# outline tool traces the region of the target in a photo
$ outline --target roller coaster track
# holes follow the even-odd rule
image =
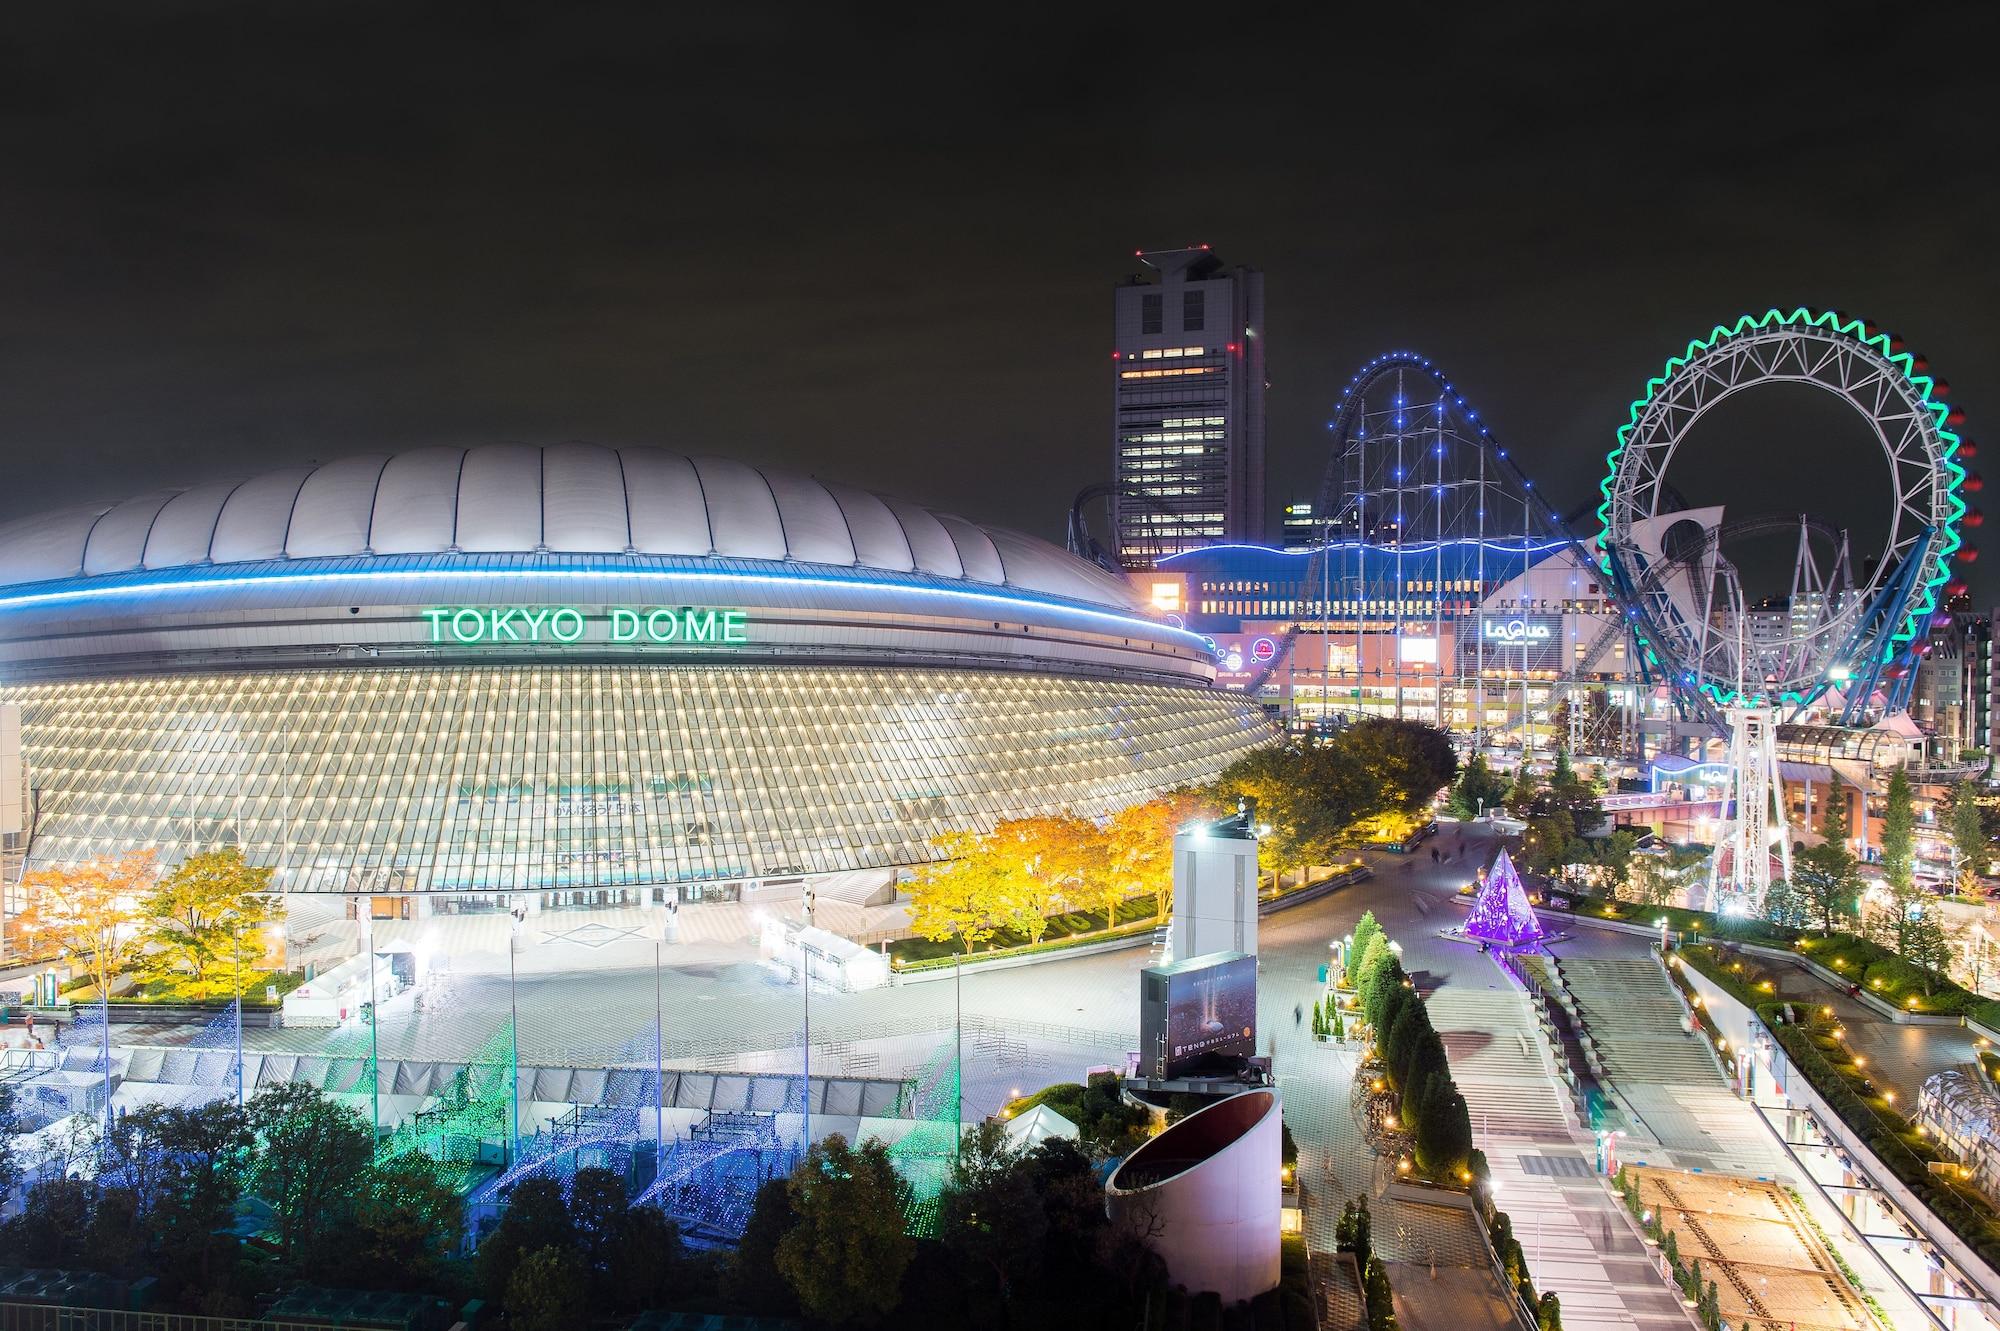
[[[1603,595],[1619,610],[1619,629],[1631,634],[1638,649],[1661,634],[1643,600],[1625,595],[1610,578],[1601,555],[1548,500],[1465,399],[1449,377],[1434,362],[1414,352],[1396,351],[1369,360],[1342,391],[1341,403],[1328,428],[1333,440],[1314,512],[1321,524],[1321,538],[1308,565],[1305,586],[1322,586],[1323,562],[1333,545],[1332,521],[1341,488],[1344,449],[1359,423],[1371,387],[1394,375],[1414,373],[1430,380],[1476,432],[1475,442],[1488,462],[1523,501],[1528,512],[1548,539],[1561,541],[1571,549],[1583,567],[1602,574]],[[1642,686],[1666,684],[1682,717],[1706,724],[1719,735],[1727,735],[1727,726],[1718,708],[1699,691],[1670,676],[1654,679],[1645,650],[1635,650],[1631,657],[1640,672]]]

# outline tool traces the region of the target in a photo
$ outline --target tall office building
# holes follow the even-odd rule
[[[1165,555],[1220,542],[1259,542],[1264,530],[1265,375],[1262,273],[1248,267],[1226,267],[1205,245],[1200,248],[1139,253],[1146,270],[1116,287],[1114,306],[1114,514],[1118,555],[1127,568],[1148,568]]]

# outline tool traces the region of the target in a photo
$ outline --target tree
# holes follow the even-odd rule
[[[1860,889],[1858,862],[1847,847],[1844,831],[1837,837],[1830,830],[1826,840],[1795,855],[1792,883],[1808,919],[1816,918],[1823,934],[1832,933],[1837,919],[1853,914]],[[1827,825],[1830,829],[1836,826],[1830,815]]]
[[[1225,769],[1212,789],[1211,802],[1223,807],[1235,807],[1240,798],[1256,798],[1260,820],[1270,823],[1271,833],[1261,839],[1260,852],[1268,868],[1299,867],[1334,861],[1344,844],[1350,827],[1357,819],[1379,810],[1384,798],[1379,791],[1370,791],[1361,768],[1329,742],[1312,742],[1298,748],[1267,748],[1251,753]]]
[[[1352,724],[1332,739],[1331,747],[1360,770],[1366,781],[1378,791],[1382,807],[1367,809],[1368,814],[1393,809],[1414,813],[1428,805],[1456,776],[1459,764],[1456,749],[1445,731],[1419,722],[1398,719],[1369,717]]]
[[[155,880],[155,851],[133,851],[114,859],[93,859],[70,869],[50,868],[25,873],[20,883],[26,906],[14,923],[25,950],[31,954],[54,950],[75,969],[91,977],[100,995],[108,995],[112,979],[126,970],[138,951],[142,904],[152,892]]]
[[[0,1083],[0,1213],[4,1213],[14,1190],[18,1186],[21,1176],[21,1164],[15,1153],[14,1138],[21,1130],[22,1125],[15,1110],[15,1092],[11,1086]]]
[[[1021,1155],[1013,1149],[1001,1124],[987,1120],[966,1134],[952,1163],[951,1174],[940,1197],[940,1237],[964,1273],[981,1273],[983,1287],[974,1293],[995,1296],[1004,1304],[1012,1302],[1017,1288],[1037,1276],[1049,1221],[1029,1170],[1021,1167]]]
[[[327,1285],[417,1291],[432,1287],[458,1242],[464,1221],[464,1201],[444,1168],[423,1152],[413,1150],[369,1164],[345,1211],[317,1227],[311,1247],[312,1279]]]
[[[879,1318],[895,1306],[914,1244],[903,1228],[910,1190],[896,1171],[882,1142],[872,1139],[855,1148],[837,1133],[811,1146],[786,1182],[797,1220],[777,1245],[776,1263],[808,1317],[837,1324]]]
[[[1461,820],[1477,817],[1484,811],[1500,808],[1509,787],[1504,778],[1493,772],[1483,753],[1475,752],[1462,769],[1452,792],[1448,809]]]
[[[1826,840],[1838,843],[1846,849],[1850,833],[1847,816],[1848,797],[1845,790],[1836,785],[1829,790],[1825,799],[1820,833]]]
[[[1525,818],[1533,809],[1542,792],[1541,782],[1529,765],[1524,754],[1513,783],[1505,799],[1506,807],[1517,817]]]
[[[1940,911],[1931,905],[1925,905],[1909,918],[1902,931],[1900,951],[1905,958],[1923,972],[1924,994],[1930,997],[1937,982],[1943,980],[1954,950],[1954,938],[1942,919]]]
[[[507,1206],[500,1222],[479,1246],[477,1257],[480,1286],[496,1301],[506,1301],[515,1273],[531,1254],[550,1249],[573,1253],[577,1250],[577,1235],[561,1180],[544,1175],[532,1175],[517,1182],[504,1194]]]
[[[251,1178],[253,1190],[271,1206],[277,1227],[281,1260],[290,1261],[315,1224],[351,1201],[374,1154],[373,1132],[367,1120],[309,1084],[289,1081],[262,1089],[248,1104],[249,1124],[261,1144]]]
[[[934,839],[933,843],[947,858],[919,868],[909,882],[911,927],[916,933],[937,943],[957,938],[966,954],[993,936],[1000,926],[1017,913],[1021,892],[1019,869],[994,838],[971,832],[953,832]]]
[[[791,1287],[777,1267],[779,1245],[799,1220],[792,1204],[788,1178],[767,1179],[758,1189],[742,1237],[724,1268],[721,1284],[723,1293],[737,1304],[755,1314],[786,1318],[796,1314],[799,1308]]]
[[[1371,909],[1365,910],[1352,931],[1352,939],[1348,949],[1348,966],[1358,969],[1359,963],[1366,951],[1369,943],[1383,932]]]
[[[551,1246],[539,1248],[526,1255],[512,1273],[506,1285],[505,1308],[509,1331],[567,1331],[581,1322],[580,1310],[586,1306],[586,1275],[582,1259],[571,1249]]]
[[[1880,863],[1891,890],[1907,893],[1913,887],[1914,814],[1912,790],[1905,770],[1899,766],[1891,775],[1886,794],[1880,852]]]
[[[238,995],[243,978],[253,972],[264,951],[263,931],[279,917],[277,902],[269,890],[273,869],[248,865],[236,846],[190,856],[162,879],[143,904],[140,930],[144,949],[136,968],[141,979],[159,984],[168,996],[193,999]]]
[[[1156,918],[1164,919],[1170,906],[1173,876],[1172,844],[1174,835],[1190,822],[1215,815],[1213,809],[1191,791],[1170,792],[1125,808],[1112,815],[1105,830],[1105,881],[1107,894],[1122,900],[1148,894],[1155,898]]]
[[[1990,856],[1990,848],[1985,829],[1983,813],[1978,803],[1978,788],[1976,782],[1964,781],[1956,787],[1953,794],[1950,827],[1953,849],[1961,880],[1961,890],[1969,890],[1973,881],[1985,873]]]
[[[1772,923],[1787,928],[1804,928],[1809,921],[1810,902],[1802,891],[1792,886],[1786,879],[1774,879],[1766,892],[1764,903],[1764,917]]]
[[[1708,861],[1706,853],[1696,848],[1669,846],[1663,855],[1645,854],[1634,855],[1626,880],[1631,899],[1648,906],[1679,905],[1684,903],[1687,889],[1696,871]]]
[[[235,1242],[225,1233],[242,1186],[252,1140],[244,1112],[228,1099],[197,1106],[145,1105],[119,1118],[106,1136],[100,1186],[128,1194],[132,1205],[117,1214],[132,1225],[130,1240],[111,1245],[126,1253],[145,1251],[168,1285],[195,1300],[226,1295]],[[101,1238],[110,1215],[100,1213],[92,1222]]]
[[[995,827],[992,838],[1001,853],[1011,859],[1015,890],[1011,921],[1027,934],[1031,943],[1038,943],[1046,930],[1049,916],[1064,912],[1086,896],[1086,882],[1101,871],[1104,857],[1104,834],[1088,820],[1067,813],[1002,821]]]

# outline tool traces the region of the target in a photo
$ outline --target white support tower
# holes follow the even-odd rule
[[[1786,821],[1776,749],[1777,710],[1769,707],[1732,707],[1724,710],[1730,729],[1729,767],[1736,779],[1736,817],[1721,844],[1732,852],[1731,881],[1717,885],[1725,892],[1738,896],[1752,913],[1761,913],[1771,881],[1770,852],[1774,844],[1778,849],[1784,879],[1792,877],[1791,843]]]

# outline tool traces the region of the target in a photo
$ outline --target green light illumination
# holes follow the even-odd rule
[[[1898,646],[1912,641],[1937,607],[1940,587],[1949,579],[1950,558],[1963,544],[1958,525],[1967,510],[1960,491],[1967,472],[1956,460],[1961,438],[1948,427],[1949,406],[1933,397],[1934,378],[1917,372],[1913,354],[1894,351],[1887,333],[1869,333],[1864,321],[1799,307],[1788,313],[1774,308],[1759,316],[1745,315],[1732,326],[1716,325],[1706,338],[1692,340],[1683,353],[1669,359],[1660,375],[1649,380],[1644,395],[1631,403],[1628,422],[1617,429],[1617,444],[1607,455],[1607,473],[1599,488],[1603,499],[1598,510],[1600,552],[1608,551],[1614,485],[1624,450],[1644,413],[1673,378],[1729,339],[1777,329],[1817,327],[1842,336],[1902,376],[1919,396],[1921,408],[1933,416],[1946,475],[1947,517],[1929,558],[1933,564],[1884,651],[1885,661],[1894,657]],[[1761,705],[1767,700],[1760,695],[1743,695],[1705,682],[1701,690],[1720,706]],[[1816,688],[1803,695],[1787,691],[1781,695],[1781,702],[1803,703],[1819,692]],[[1640,646],[1650,664],[1666,669],[1656,653],[1641,638]],[[1607,553],[1602,567],[1609,578],[1611,569]]]
[[[542,644],[571,645],[587,640],[625,645],[697,646],[740,645],[748,641],[745,610],[684,607],[631,608],[616,606],[597,616],[571,606],[535,606],[531,607],[444,607],[419,611],[429,627],[429,640],[435,644],[474,645]]]

